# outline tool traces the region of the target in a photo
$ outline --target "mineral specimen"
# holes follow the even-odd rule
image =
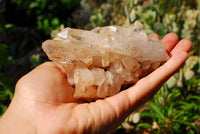
[[[52,40],[48,40],[43,43],[42,46],[43,49],[50,59],[62,65],[65,69],[67,73],[67,78],[69,83],[74,87],[75,87],[74,98],[79,99],[90,100],[94,100],[99,98],[103,98],[117,94],[120,90],[121,86],[134,83],[154,70],[160,66],[164,62],[169,58],[166,52],[164,45],[155,37],[151,36],[147,36],[144,27],[140,22],[136,21],[133,26],[114,26],[98,27],[90,31],[83,30],[77,29],[67,28],[60,32],[57,37]]]

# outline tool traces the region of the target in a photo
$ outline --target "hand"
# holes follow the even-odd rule
[[[177,35],[171,33],[166,35],[161,41],[166,45],[166,49],[171,58],[164,64],[149,75],[140,80],[130,88],[119,93],[117,95],[93,102],[89,103],[82,103],[78,102],[72,97],[74,90],[69,84],[66,78],[66,74],[63,68],[58,64],[51,62],[45,63],[39,66],[19,80],[16,86],[14,97],[9,107],[0,120],[0,134],[23,134],[27,133],[50,134],[88,133],[105,133],[116,129],[126,117],[154,95],[166,80],[176,72],[188,57],[188,52],[191,48],[192,44],[189,40],[184,39],[179,42]]]

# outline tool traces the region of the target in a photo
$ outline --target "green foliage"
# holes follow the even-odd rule
[[[33,54],[30,58],[31,64],[32,62],[33,67],[37,67],[40,63],[40,59],[38,54]]]
[[[98,26],[111,25],[129,25],[133,24],[135,20],[141,21],[145,26],[147,33],[158,33],[162,38],[167,32],[172,32],[177,33],[180,37],[192,40],[194,42],[194,46],[200,43],[200,16],[200,11],[186,4],[187,0],[183,1],[177,0],[164,0],[160,1],[154,0],[149,0],[147,3],[147,0],[127,0],[123,1],[117,0],[108,0],[101,4],[95,7],[92,7],[93,11],[93,15],[91,17],[91,25],[94,27]],[[195,52],[199,53],[199,49]]]
[[[9,58],[8,47],[7,45],[0,42],[0,116],[4,113],[7,108],[8,105],[13,96],[13,86],[14,88],[13,80],[5,73],[4,72],[10,61]],[[2,12],[0,12],[0,34],[1,38],[0,40],[4,40],[2,39],[5,38],[5,30],[4,23],[5,25],[4,18]]]
[[[8,54],[7,45],[3,44],[0,44],[0,58],[1,56],[0,63],[0,116],[4,113],[7,108],[8,105],[13,96],[13,90],[14,84],[12,79],[5,73],[2,71],[8,66],[9,62]]]
[[[21,0],[11,0],[12,2],[16,4],[18,10],[24,10],[29,18],[35,18],[36,20],[36,24],[38,29],[41,30],[47,35],[53,30],[59,27],[59,25],[64,24],[68,26],[72,26],[72,23],[69,18],[72,18],[72,14],[70,14],[73,10],[78,9],[80,6],[80,0],[61,0],[57,1],[53,0],[25,0],[27,1]]]
[[[0,68],[7,66],[8,58],[8,56],[7,45],[3,44],[0,44],[0,58],[1,56],[0,63]]]

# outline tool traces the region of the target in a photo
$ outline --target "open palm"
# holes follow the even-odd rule
[[[99,100],[90,103],[78,102],[72,97],[74,90],[69,84],[66,78],[66,74],[63,68],[58,64],[51,62],[44,63],[29,73],[18,81],[14,97],[8,109],[3,117],[2,116],[1,123],[5,120],[9,120],[10,115],[13,115],[13,118],[17,120],[15,124],[16,128],[13,132],[17,134],[18,130],[20,134],[30,132],[30,133],[47,134],[58,134],[81,133],[105,133],[116,129],[116,128],[127,116],[155,94],[159,88],[168,78],[176,72],[188,57],[188,52],[191,48],[191,42],[188,40],[182,40],[178,43],[178,37],[172,33],[165,36],[162,41],[166,45],[166,49],[171,58],[163,65],[149,75],[145,77],[128,89],[121,92],[114,96]],[[5,123],[5,127],[11,127],[13,123]],[[21,124],[26,124],[28,129],[22,129]],[[6,132],[0,126],[0,133]]]

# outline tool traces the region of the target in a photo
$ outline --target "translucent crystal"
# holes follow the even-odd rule
[[[77,29],[67,28],[60,32],[57,37],[52,40],[48,40],[43,43],[42,47],[45,52],[51,60],[56,62],[62,65],[65,69],[67,73],[67,78],[69,82],[75,89],[74,97],[77,99],[94,100],[99,98],[103,98],[117,94],[120,90],[122,85],[131,84],[137,82],[141,78],[147,75],[158,67],[169,58],[166,52],[164,45],[155,37],[147,36],[143,26],[140,22],[136,21],[134,25],[125,27],[119,26],[114,26],[98,27],[90,31],[83,30]]]

